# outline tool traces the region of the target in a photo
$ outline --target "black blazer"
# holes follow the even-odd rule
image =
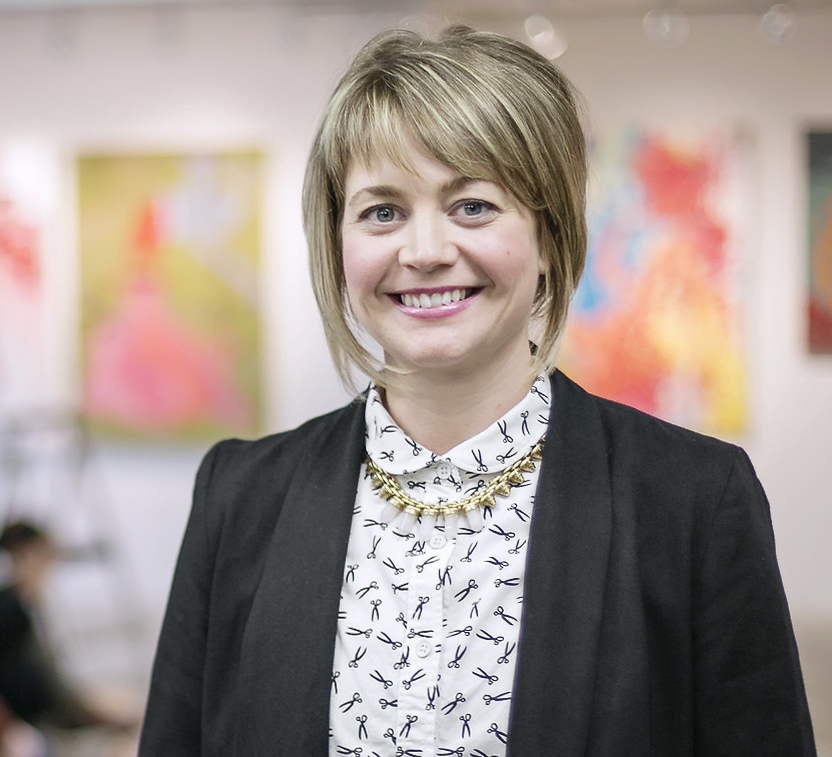
[[[558,372],[552,376],[552,411],[532,520],[523,613],[508,746],[511,757],[799,757],[816,754],[797,652],[776,560],[768,503],[743,450],[665,423],[631,409],[589,395]],[[139,757],[323,757],[327,754],[330,686],[338,604],[357,480],[364,449],[363,403],[357,402],[291,431],[253,442],[227,441],[206,455],[197,477],[193,507],[180,555],[157,652]]]

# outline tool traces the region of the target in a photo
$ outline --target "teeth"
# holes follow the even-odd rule
[[[456,289],[452,290],[446,290],[441,293],[436,292],[429,295],[426,293],[416,294],[402,293],[401,298],[402,304],[408,307],[429,309],[430,308],[438,307],[460,301],[466,297],[469,290],[465,289]]]

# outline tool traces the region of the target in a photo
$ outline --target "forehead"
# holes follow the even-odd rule
[[[452,167],[429,155],[417,145],[410,145],[408,150],[400,157],[393,158],[383,154],[377,154],[367,161],[354,159],[349,162],[345,178],[346,198],[348,201],[351,194],[368,186],[411,186],[435,184],[443,186],[471,180]]]
[[[487,182],[505,190],[501,183],[493,178],[494,172],[485,170],[482,165],[474,165],[463,159],[459,160],[460,165],[455,165],[453,160],[445,161],[430,153],[425,145],[414,136],[405,136],[398,141],[399,149],[392,155],[387,144],[366,154],[366,157],[353,157],[348,161],[344,177],[344,201],[347,205],[358,195],[364,196],[401,195],[413,192],[425,192],[433,194],[450,194],[475,182]]]

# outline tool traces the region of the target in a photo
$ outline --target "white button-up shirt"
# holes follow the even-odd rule
[[[522,605],[529,526],[538,474],[538,468],[482,516],[425,517],[415,523],[379,497],[362,468],[351,529],[339,614],[330,703],[330,756],[488,757],[505,755]],[[549,382],[541,375],[521,402],[490,427],[439,457],[412,441],[393,421],[373,388],[366,403],[367,452],[377,466],[393,476],[413,498],[426,502],[456,501],[471,494],[530,450],[542,437],[549,419]]]

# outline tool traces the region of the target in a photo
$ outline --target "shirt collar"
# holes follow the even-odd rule
[[[470,473],[493,473],[503,470],[523,454],[541,438],[548,424],[551,396],[548,378],[541,373],[523,399],[487,428],[443,454],[438,456],[417,444],[397,425],[383,405],[378,389],[374,386],[370,387],[365,408],[366,438],[366,452],[380,468],[393,475],[402,475],[424,469],[432,464],[444,461]]]

